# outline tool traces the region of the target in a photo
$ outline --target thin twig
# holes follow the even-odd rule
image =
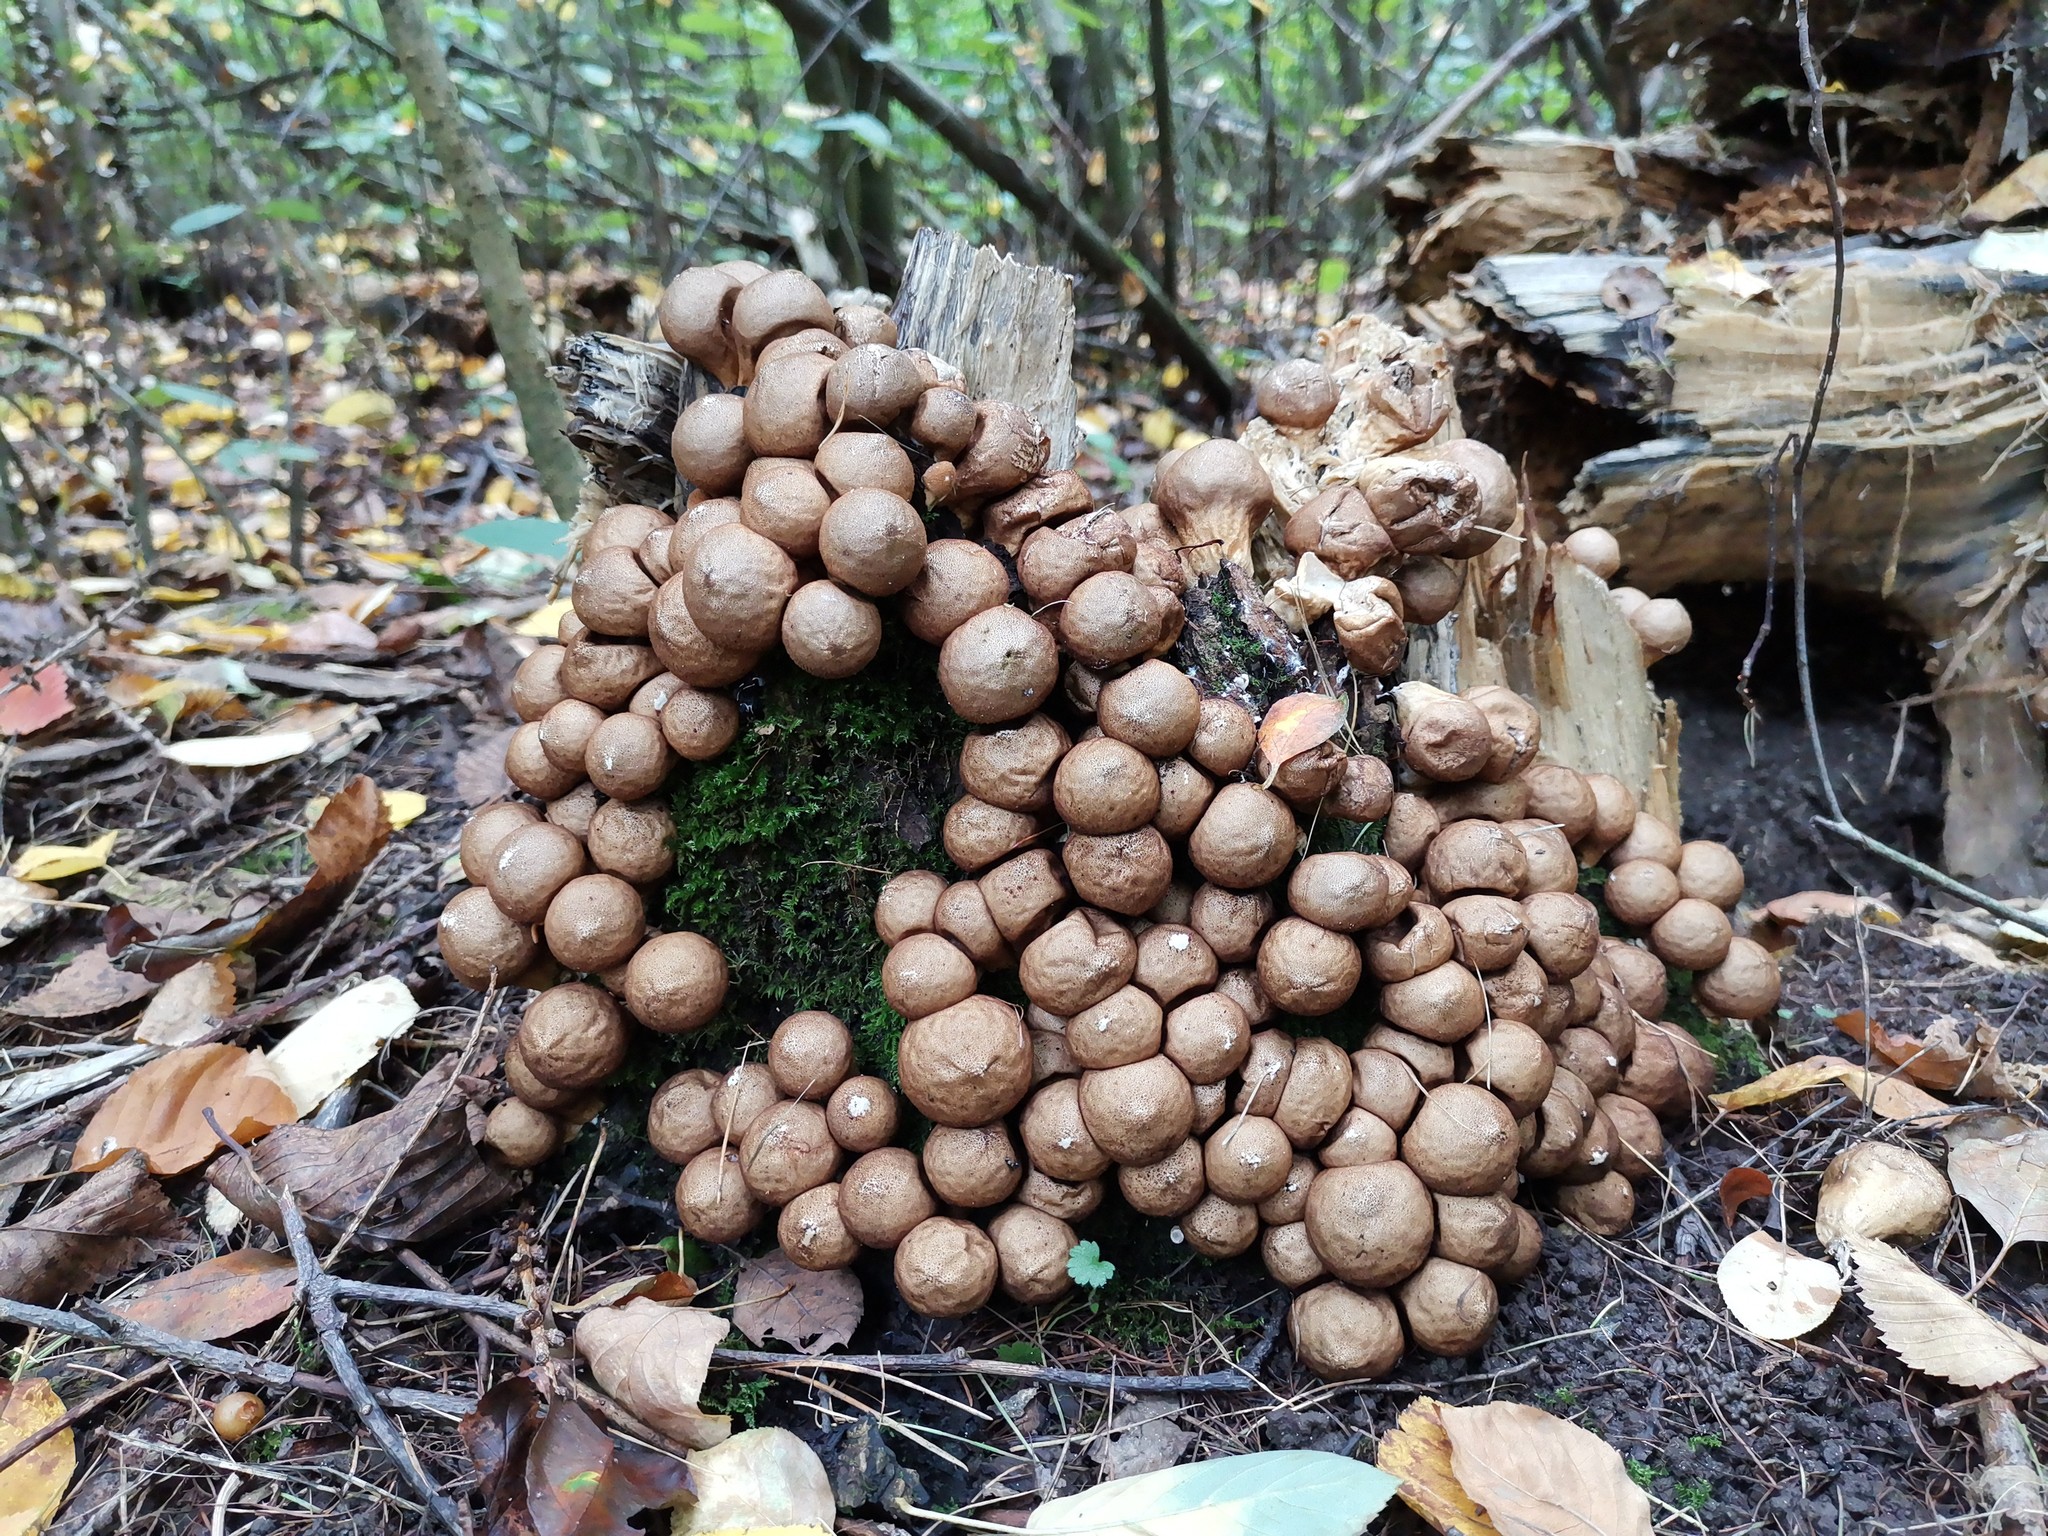
[[[167,1359],[160,1359],[133,1376],[120,1379],[73,1406],[0,1454],[0,1476],[39,1446],[75,1425],[128,1392],[168,1372],[173,1362]]]

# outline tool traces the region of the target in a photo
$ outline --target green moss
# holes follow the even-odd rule
[[[954,764],[966,725],[951,713],[936,685],[932,651],[891,625],[876,664],[850,680],[826,681],[803,674],[780,657],[752,690],[742,686],[742,732],[732,749],[712,762],[686,765],[673,782],[677,867],[665,899],[670,927],[701,931],[720,945],[731,969],[732,989],[725,1012],[706,1032],[680,1043],[679,1058],[700,1063],[747,1033],[764,1036],[787,1013],[817,1007],[840,1015],[856,1032],[864,1067],[894,1076],[894,1047],[902,1023],[883,1001],[878,977],[882,950],[871,925],[875,894],[891,875],[917,866],[953,873],[938,842]]]

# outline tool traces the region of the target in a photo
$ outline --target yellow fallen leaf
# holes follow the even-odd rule
[[[1163,387],[1170,389],[1177,389],[1187,380],[1187,370],[1180,360],[1176,359],[1169,362],[1162,371],[1161,380]]]
[[[1172,445],[1180,425],[1170,409],[1160,408],[1146,414],[1141,421],[1141,435],[1146,443],[1157,451],[1164,452]]]
[[[1208,440],[1211,435],[1191,426],[1177,431],[1170,446],[1175,449],[1186,450]]]
[[[32,882],[49,882],[104,867],[120,835],[119,830],[110,830],[89,844],[81,846],[51,845],[34,845],[22,850],[10,867],[9,874],[14,879]]]
[[[1424,1396],[1409,1407],[1380,1441],[1376,1461],[1381,1470],[1401,1480],[1399,1495],[1405,1503],[1438,1531],[1466,1536],[1498,1536],[1496,1529],[1468,1498],[1451,1467],[1451,1444],[1440,1417],[1441,1402]]]
[[[50,1437],[0,1474],[0,1536],[33,1536],[44,1530],[57,1511],[77,1464],[72,1432],[67,1428]],[[0,1385],[0,1456],[64,1415],[67,1408],[46,1379],[35,1377]]]
[[[149,600],[171,604],[201,603],[220,597],[219,588],[206,587],[187,590],[153,585],[145,589],[145,596]]]
[[[360,389],[343,395],[330,404],[322,413],[322,424],[331,427],[342,427],[355,425],[374,426],[389,422],[397,412],[395,402],[383,392],[370,389]]]
[[[387,790],[380,793],[380,801],[388,824],[394,830],[401,829],[415,820],[426,811],[428,803],[424,795],[417,792],[404,790]],[[315,796],[306,803],[305,818],[309,824],[316,823],[329,805],[331,796]]]
[[[1841,1083],[1883,1119],[1911,1120],[1930,1128],[1951,1122],[1960,1112],[1910,1083],[1836,1056],[1817,1055],[1778,1069],[1727,1093],[1711,1095],[1711,1102],[1723,1112],[1754,1108],[1829,1084]]]
[[[564,597],[544,605],[516,623],[513,627],[514,633],[528,637],[550,639],[556,638],[561,619],[572,609],[570,599]]]

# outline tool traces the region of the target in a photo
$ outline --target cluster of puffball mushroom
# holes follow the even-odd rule
[[[1452,1357],[1478,1348],[1498,1314],[1498,1285],[1525,1277],[1541,1257],[1541,1225],[1514,1198],[1524,1182],[1545,1185],[1558,1211],[1603,1234],[1622,1231],[1663,1150],[1659,1118],[1683,1115],[1711,1080],[1712,1060],[1681,1030],[1659,1026],[1671,966],[1693,970],[1699,998],[1718,1013],[1755,1018],[1777,1002],[1775,961],[1727,924],[1743,875],[1725,847],[1681,841],[1613,779],[1537,762],[1538,717],[1516,694],[1490,687],[1463,698],[1402,685],[1403,781],[1382,761],[1327,741],[1272,762],[1251,713],[1152,660],[1104,683],[1080,738],[1038,711],[968,738],[943,843],[961,878],[914,870],[886,883],[875,906],[885,998],[905,1020],[897,1061],[902,1097],[933,1126],[918,1154],[891,1144],[902,1110],[886,1082],[853,1074],[851,1036],[830,1014],[801,1012],[776,1029],[764,1063],[681,1073],[656,1094],[649,1137],[682,1168],[676,1198],[684,1229],[704,1241],[732,1242],[772,1218],[781,1248],[799,1267],[837,1269],[866,1249],[891,1250],[898,1291],[920,1314],[961,1317],[1002,1294],[1043,1305],[1071,1287],[1066,1258],[1113,1177],[1124,1202],[1212,1258],[1252,1251],[1296,1294],[1289,1320],[1298,1358],[1333,1380],[1385,1375],[1409,1345]],[[1598,909],[1577,891],[1582,864],[1604,863],[1648,945],[1601,936]],[[1352,824],[1385,820],[1385,853],[1301,852],[1305,822],[1318,816]],[[1346,1011],[1366,1022],[1358,1050],[1278,1026]],[[985,989],[1011,968],[1027,1002],[1022,1009]]]
[[[1680,600],[1669,597],[1652,598],[1634,586],[1611,587],[1614,600],[1641,643],[1647,664],[1682,650],[1692,638],[1692,620]],[[1622,564],[1620,545],[1612,533],[1602,527],[1584,527],[1569,534],[1562,545],[1567,556],[1604,581],[1610,581]]]

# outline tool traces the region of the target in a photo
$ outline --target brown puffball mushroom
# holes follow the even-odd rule
[[[1516,1245],[1510,1257],[1489,1271],[1497,1285],[1518,1283],[1534,1273],[1541,1263],[1543,1251],[1543,1229],[1540,1221],[1533,1212],[1522,1206],[1511,1206],[1516,1224]]]
[[[1000,1286],[1008,1298],[1031,1307],[1048,1305],[1072,1288],[1073,1282],[1068,1272],[1068,1257],[1078,1238],[1066,1221],[1019,1203],[1005,1208],[990,1221],[987,1231],[997,1253]]]
[[[1188,923],[1223,964],[1238,964],[1250,960],[1257,952],[1258,941],[1272,919],[1274,910],[1272,897],[1262,890],[1233,890],[1206,883],[1197,889],[1190,901]]]
[[[606,712],[579,699],[565,699],[551,708],[539,723],[538,738],[542,752],[550,764],[566,773],[582,776],[588,744],[597,730],[607,719]]]
[[[1002,970],[1018,964],[1018,959],[996,923],[978,882],[966,880],[949,885],[941,894],[934,908],[933,929],[958,945],[984,970]]]
[[[1153,819],[1153,824],[1164,836],[1176,842],[1184,840],[1198,823],[1213,798],[1216,786],[1205,774],[1183,758],[1174,757],[1158,763],[1157,771],[1160,793],[1160,806]]]
[[[1534,707],[1507,687],[1488,685],[1469,690],[1463,697],[1480,710],[1487,720],[1493,736],[1493,751],[1478,777],[1490,783],[1503,783],[1517,776],[1533,762],[1541,741],[1541,719]]]
[[[1479,776],[1494,758],[1494,735],[1487,716],[1476,704],[1422,682],[1406,682],[1395,688],[1396,717],[1401,739],[1403,760],[1418,773],[1440,782],[1459,782]]]
[[[1431,1353],[1453,1359],[1478,1351],[1492,1330],[1498,1311],[1498,1297],[1493,1280],[1479,1269],[1434,1256],[1398,1287],[1397,1297],[1409,1331],[1417,1346]]]
[[[545,808],[545,819],[587,842],[591,826],[601,805],[607,803],[597,789],[586,781],[579,784],[566,795],[548,802]]]
[[[1650,663],[1681,650],[1691,641],[1693,628],[1690,616],[1681,602],[1672,598],[1655,598],[1636,607],[1626,616],[1636,634]]]
[[[566,651],[561,645],[543,645],[528,655],[515,672],[510,692],[516,716],[523,722],[536,722],[556,703],[566,696],[559,683],[559,674]]]
[[[742,1174],[754,1195],[769,1207],[780,1208],[802,1192],[829,1182],[837,1171],[842,1151],[830,1135],[824,1110],[816,1102],[784,1100],[769,1107],[756,1117],[740,1142]]]
[[[899,612],[909,632],[929,644],[938,645],[975,614],[1006,605],[1010,579],[997,555],[966,539],[936,540],[927,546],[919,573],[901,595]]]
[[[981,975],[971,959],[955,945],[936,933],[921,933],[906,936],[890,949],[883,962],[881,982],[886,1002],[907,1019],[915,1019],[948,1008],[974,995]]]
[[[718,393],[702,396],[680,412],[671,436],[671,452],[678,474],[708,496],[723,496],[738,490],[752,457],[744,432],[744,398],[731,394]]]
[[[694,266],[679,273],[667,286],[658,305],[657,320],[665,340],[677,354],[694,362],[728,388],[740,381],[737,354],[728,328],[732,307],[743,284],[742,276],[720,266]]]
[[[909,501],[916,489],[916,474],[907,453],[893,438],[882,432],[840,431],[829,436],[819,448],[814,466],[817,475],[835,496],[857,489],[883,490]]]
[[[1521,1149],[1514,1117],[1507,1105],[1484,1088],[1468,1083],[1445,1083],[1428,1093],[1402,1136],[1402,1159],[1435,1194],[1478,1195],[1494,1192],[1513,1171]]]
[[[1694,994],[1703,1008],[1721,1016],[1751,1020],[1767,1017],[1777,1006],[1782,988],[1777,958],[1756,942],[1743,936],[1731,939],[1721,963],[1694,976]]]
[[[1000,1274],[1000,1259],[995,1244],[973,1223],[936,1215],[920,1223],[904,1236],[896,1251],[893,1268],[898,1291],[907,1305],[920,1315],[937,1318],[962,1317],[982,1307],[992,1295]]]
[[[1079,1182],[1098,1177],[1112,1165],[1112,1158],[1094,1139],[1081,1115],[1078,1080],[1060,1077],[1044,1084],[1032,1095],[1020,1118],[1020,1132],[1031,1167],[1064,1182]]]
[[[835,427],[889,427],[914,405],[924,390],[924,381],[912,356],[894,347],[877,343],[862,343],[851,348],[835,362],[825,380],[824,409]]]
[[[1002,1203],[1014,1193],[1023,1175],[1024,1165],[1006,1127],[1001,1122],[981,1127],[935,1127],[927,1137],[920,1155],[927,1181],[939,1200],[950,1207],[977,1209]]]
[[[1606,1115],[1613,1131],[1613,1148],[1608,1166],[1634,1183],[1656,1177],[1663,1160],[1665,1140],[1655,1113],[1646,1106],[1623,1094],[1615,1093],[1599,1097],[1599,1110]]]
[[[954,802],[943,821],[942,844],[949,858],[967,874],[976,874],[1027,846],[1041,830],[1041,821],[1032,815],[1001,809],[968,795]]]
[[[553,1117],[524,1103],[515,1097],[506,1099],[493,1108],[486,1120],[481,1143],[509,1167],[530,1168],[548,1160],[562,1143],[562,1127]]]
[[[898,1121],[898,1107],[894,1092],[884,1080],[871,1076],[854,1076],[846,1079],[833,1089],[826,1103],[828,1126],[835,1140],[850,1153],[863,1154],[885,1146],[893,1139]]]
[[[659,590],[650,618],[649,643],[660,665],[694,688],[723,688],[747,676],[759,662],[759,651],[730,648],[711,639],[692,616],[684,597],[683,577],[673,575]],[[779,609],[775,623],[779,635]]]
[[[557,1088],[541,1081],[526,1064],[515,1037],[504,1051],[504,1069],[507,1087],[523,1102],[552,1114],[566,1111],[586,1097],[585,1090]]]
[[[1633,1011],[1647,1019],[1661,1019],[1668,999],[1668,975],[1663,962],[1645,948],[1618,938],[1602,938],[1600,950]]]
[[[1604,859],[1611,869],[1617,869],[1626,862],[1643,859],[1662,865],[1675,874],[1682,862],[1683,846],[1676,830],[1668,823],[1646,811],[1638,811],[1628,834],[1609,849]]]
[[[1516,1117],[1536,1112],[1549,1092],[1557,1065],[1550,1046],[1531,1026],[1507,1020],[1496,1020],[1474,1032],[1463,1042],[1464,1062],[1463,1079],[1489,1090],[1504,1101]]]
[[[1064,907],[1071,893],[1060,859],[1048,849],[1027,849],[984,873],[976,883],[989,914],[1006,943],[1014,945],[1027,944],[1045,930]]]
[[[974,724],[994,724],[1028,715],[1050,699],[1059,673],[1059,647],[1046,628],[1018,609],[1005,604],[979,611],[950,632],[940,647],[939,684],[955,713]]]
[[[1290,916],[1275,923],[1264,935],[1258,952],[1257,967],[1261,985],[1277,1006],[1287,1012],[1311,1018],[1332,1013],[1350,999],[1361,976],[1363,963],[1357,944],[1348,935],[1332,932],[1304,919]]]
[[[771,540],[737,522],[707,529],[691,542],[673,581],[679,584],[688,614],[705,637],[733,652],[759,652],[777,643],[784,607],[797,585],[797,570],[789,555]],[[671,664],[670,669],[687,678],[689,674]]]
[[[1666,865],[1647,859],[1631,859],[1613,866],[1602,892],[1609,910],[1617,920],[1634,928],[1648,928],[1681,900],[1677,876]]]
[[[1188,676],[1163,660],[1148,660],[1104,684],[1097,701],[1096,721],[1106,736],[1129,745],[1153,759],[1192,753],[1208,710]]]
[[[664,740],[679,756],[690,761],[708,761],[724,753],[738,733],[740,711],[730,694],[704,690],[679,682],[660,712],[659,723]]]
[[[959,761],[961,780],[968,793],[992,805],[1016,812],[1040,812],[1052,809],[1054,773],[1072,746],[1066,731],[1046,715],[1034,714],[1016,724],[992,731],[971,733],[962,744]]]
[[[1520,903],[1495,893],[1481,892],[1448,899],[1441,909],[1453,932],[1456,956],[1466,967],[1485,972],[1503,970],[1522,954],[1530,936]]]
[[[1467,967],[1454,961],[1444,963],[1411,978],[1382,985],[1379,1002],[1380,1013],[1389,1023],[1419,1038],[1448,1046],[1464,1040],[1484,1024],[1488,1008],[1482,984]]]
[[[1142,1165],[1160,1160],[1190,1134],[1193,1118],[1192,1088],[1178,1068],[1163,1055],[1108,1069],[1085,1072],[1080,1080],[1079,1100],[1083,1121],[1098,1145],[1118,1162]]]
[[[519,802],[501,801],[474,811],[462,828],[459,844],[459,860],[465,877],[475,886],[486,884],[493,857],[504,840],[512,834],[538,821],[540,817],[532,807]]]
[[[1259,1203],[1258,1210],[1261,1220],[1271,1226],[1299,1223],[1305,1214],[1309,1188],[1319,1169],[1316,1156],[1295,1152],[1287,1178],[1276,1192]]]
[[[209,1415],[210,1427],[225,1445],[234,1445],[244,1439],[260,1425],[268,1410],[260,1397],[244,1390],[225,1394],[215,1401]]]
[[[1587,862],[1595,862],[1632,833],[1637,814],[1635,794],[1611,774],[1584,774],[1584,779],[1595,800],[1595,825],[1582,847]]]
[[[1212,1133],[1203,1147],[1203,1170],[1206,1187],[1213,1194],[1240,1204],[1256,1204],[1277,1192],[1285,1182],[1293,1162],[1293,1147],[1277,1123],[1263,1116],[1244,1116],[1231,1119]]]
[[[1338,1167],[1388,1161],[1398,1157],[1398,1137],[1392,1129],[1369,1112],[1353,1106],[1346,1110],[1315,1155],[1321,1167]]]
[[[1072,1059],[1083,1069],[1107,1069],[1143,1060],[1158,1053],[1164,1028],[1160,1004],[1137,986],[1126,986],[1067,1020],[1065,1035]]]
[[[788,1016],[778,1025],[770,1040],[766,1061],[778,1089],[792,1099],[822,1101],[850,1074],[855,1050],[850,1030],[837,1016],[822,1010],[804,1010]]]
[[[763,350],[775,339],[809,327],[832,331],[837,319],[824,293],[812,279],[797,270],[771,270],[743,284],[730,301],[727,329],[739,359],[739,383],[748,383]]]
[[[1035,530],[1025,537],[1017,557],[1018,577],[1035,608],[1063,601],[1082,580],[1103,570],[1132,570],[1137,543],[1120,514],[1104,511]]]
[[[1597,1235],[1611,1237],[1622,1235],[1633,1220],[1635,1204],[1634,1190],[1619,1172],[1609,1172],[1590,1182],[1560,1184],[1554,1193],[1559,1214]]]
[[[1282,428],[1309,430],[1322,428],[1337,406],[1337,388],[1327,368],[1311,359],[1295,359],[1280,363],[1261,376],[1255,390],[1255,409],[1260,416]]]
[[[1490,1272],[1513,1257],[1518,1241],[1519,1229],[1512,1200],[1503,1194],[1472,1197],[1439,1195],[1435,1197],[1437,1232],[1434,1251],[1436,1257]]]
[[[1058,631],[1065,648],[1088,665],[1107,666],[1136,658],[1150,649],[1159,637],[1159,620],[1146,585],[1126,572],[1105,570],[1082,581],[1067,598],[1058,615]]]
[[[757,1118],[769,1108],[782,1101],[772,1075],[763,1062],[740,1062],[722,1075],[712,1097],[712,1116],[722,1139],[736,1145]]]
[[[1220,1083],[1244,1061],[1249,1047],[1251,1029],[1241,1006],[1220,992],[1204,992],[1180,1004],[1164,1017],[1163,1051],[1195,1086]]]
[[[1211,1258],[1231,1257],[1244,1252],[1257,1240],[1260,1225],[1255,1208],[1227,1200],[1213,1193],[1207,1193],[1183,1215],[1175,1230],[1198,1253]]]
[[[1060,761],[1053,780],[1053,804],[1070,829],[1083,834],[1106,835],[1132,832],[1150,822],[1160,807],[1160,778],[1151,760],[1137,748],[1106,736],[1076,744]]]
[[[633,549],[614,547],[586,554],[584,564],[571,586],[571,598],[575,613],[596,634],[633,639],[643,639],[656,586]]]
[[[1332,1280],[1296,1295],[1288,1313],[1288,1337],[1298,1359],[1318,1376],[1328,1381],[1377,1380],[1392,1372],[1407,1344],[1400,1319],[1392,1301],[1376,1290],[1362,1291]]]
[[[1381,1023],[1368,1031],[1364,1044],[1365,1048],[1379,1050],[1397,1057],[1425,1090],[1450,1081],[1455,1074],[1455,1054],[1451,1045],[1428,1040],[1402,1029]]]
[[[656,509],[638,504],[624,503],[609,507],[596,517],[584,534],[581,546],[586,572],[593,557],[601,553],[616,549],[632,552],[640,548],[649,533],[671,527],[671,521]]]
[[[1527,877],[1527,860],[1516,837],[1495,822],[1470,819],[1449,823],[1432,839],[1423,861],[1423,878],[1439,902],[1462,892],[1485,891],[1511,897],[1519,896]]]
[[[1707,901],[1724,910],[1732,910],[1740,900],[1746,882],[1741,863],[1727,847],[1717,842],[1696,840],[1682,844],[1677,876],[1682,897]]]
[[[590,860],[599,870],[638,886],[651,882],[674,869],[669,845],[673,834],[673,821],[667,806],[659,800],[632,801],[608,800],[596,808],[584,833]]]
[[[858,1255],[861,1247],[846,1227],[838,1206],[839,1183],[828,1182],[800,1192],[783,1207],[777,1221],[777,1240],[783,1252],[796,1267],[810,1271],[827,1271],[847,1267]]]
[[[1411,1117],[1422,1091],[1406,1061],[1385,1050],[1369,1046],[1351,1053],[1351,1098],[1354,1105],[1373,1114],[1397,1131],[1403,1128]]]
[[[893,595],[909,587],[922,569],[927,546],[923,523],[908,501],[887,491],[858,488],[835,499],[825,514],[818,533],[819,554],[832,579],[869,596]]]
[[[649,717],[629,712],[608,717],[590,736],[583,765],[592,785],[611,798],[630,801],[644,799],[659,790],[677,760],[657,722]]]
[[[539,959],[539,947],[530,925],[519,923],[500,910],[485,889],[473,888],[457,893],[444,907],[438,923],[439,950],[452,975],[462,984],[478,991],[509,983]]]
[[[1613,1046],[1600,1031],[1576,1025],[1561,1032],[1551,1047],[1557,1067],[1583,1082],[1596,1096],[1613,1091],[1619,1082],[1620,1062]]]
[[[801,670],[824,679],[839,679],[852,676],[870,664],[879,652],[882,636],[880,613],[874,604],[841,588],[835,581],[821,580],[807,583],[797,589],[783,610],[780,630],[783,649]]]
[[[615,1071],[624,1059],[628,1040],[626,1023],[613,999],[600,988],[580,983],[567,983],[539,993],[526,1007],[518,1031],[519,1051],[525,1065],[542,1083],[557,1089],[585,1089],[593,1086]]]
[[[1028,1034],[1015,1006],[988,996],[976,996],[908,1023],[898,1045],[898,1068],[903,1092],[919,1111],[938,1124],[972,1127],[994,1122],[1017,1106],[1029,1091],[1032,1056]]]
[[[741,1154],[737,1145],[711,1146],[685,1164],[676,1184],[675,1202],[683,1232],[700,1242],[717,1244],[734,1242],[753,1230],[768,1211],[748,1188],[741,1170]]]
[[[515,730],[504,751],[504,771],[516,788],[539,799],[552,801],[570,793],[583,778],[581,768],[564,769],[554,764],[546,755],[543,747],[540,722],[528,722]]]
[[[1683,897],[1670,906],[1650,927],[1647,936],[1653,951],[1670,966],[1699,973],[1719,965],[1728,953],[1733,934],[1727,917],[1719,907],[1707,901]]]
[[[1247,890],[1266,885],[1279,876],[1293,858],[1300,829],[1287,803],[1269,791],[1248,783],[1232,783],[1221,787],[1189,838],[1188,853],[1197,870],[1211,883],[1228,889]]]
[[[895,1249],[912,1229],[935,1214],[936,1203],[924,1180],[916,1154],[900,1147],[886,1146],[861,1155],[844,1171],[839,1184],[839,1208],[846,1229],[863,1247]]]
[[[1342,1048],[1322,1037],[1306,1036],[1297,1041],[1277,1105],[1269,1112],[1297,1150],[1307,1150],[1322,1142],[1350,1105],[1351,1063]]]
[[[1354,1284],[1376,1288],[1398,1283],[1424,1261],[1434,1240],[1434,1208],[1429,1190],[1405,1162],[1391,1161],[1322,1170],[1311,1185],[1304,1217],[1313,1246],[1331,1273]]]
[[[629,1011],[647,1027],[662,1033],[684,1033],[702,1028],[716,1016],[723,1005],[730,979],[725,958],[715,943],[699,933],[680,931],[654,935],[639,946],[627,964],[624,997]]]
[[[1062,860],[1076,897],[1085,903],[1128,917],[1138,917],[1153,909],[1172,883],[1174,860],[1172,850],[1157,829],[1149,825],[1113,837],[1070,833],[1061,849]]]
[[[1428,849],[1442,828],[1442,822],[1435,807],[1421,796],[1404,792],[1395,794],[1387,814],[1382,843],[1386,855],[1410,871],[1416,870],[1422,865]]]
[[[1056,1017],[1068,1018],[1110,995],[1128,982],[1136,969],[1136,942],[1122,926],[1103,913],[1084,908],[1068,914],[1027,946],[1017,963],[1020,982],[1029,1000]]]
[[[1163,1007],[1171,1007],[1185,996],[1212,988],[1219,970],[1215,953],[1194,929],[1170,922],[1156,922],[1139,937],[1134,983],[1149,993]]]
[[[1210,773],[1222,777],[1241,771],[1248,765],[1256,749],[1257,725],[1250,713],[1235,701],[1220,697],[1200,700],[1197,730],[1186,750],[1196,763]]]
[[[649,1101],[646,1137],[659,1156],[672,1163],[683,1164],[720,1139],[720,1131],[712,1116],[712,1099],[719,1082],[719,1075],[703,1067],[681,1071],[660,1084]]]
[[[1389,883],[1386,861],[1369,855],[1341,851],[1312,854],[1297,863],[1288,883],[1288,904],[1294,913],[1324,928],[1341,933],[1353,934],[1390,923],[1407,900],[1408,883],[1404,881],[1397,901]]]
[[[1526,927],[1528,951],[1554,980],[1568,981],[1584,973],[1599,953],[1599,913],[1593,903],[1573,892],[1546,891],[1529,894],[1520,905]]]
[[[937,903],[947,886],[945,878],[933,871],[913,870],[892,877],[878,894],[874,917],[875,931],[884,944],[891,946],[913,933],[929,932],[933,929]]]
[[[1150,1164],[1118,1166],[1118,1185],[1127,1203],[1140,1214],[1165,1218],[1178,1217],[1188,1212],[1207,1194],[1203,1146],[1192,1135],[1164,1158]]]
[[[1291,1289],[1299,1290],[1327,1277],[1328,1271],[1309,1240],[1305,1223],[1298,1220],[1290,1223],[1268,1223],[1261,1234],[1259,1252],[1261,1261],[1272,1278]]]
[[[567,643],[559,678],[563,692],[607,711],[622,709],[640,686],[660,672],[666,664],[655,656],[651,646],[620,640],[608,640],[592,635],[583,635]],[[651,633],[654,620],[650,612],[649,624]]]
[[[1620,568],[1622,557],[1618,541],[1610,531],[1597,527],[1586,527],[1575,530],[1567,536],[1562,545],[1565,554],[1604,582],[1612,578]]]

